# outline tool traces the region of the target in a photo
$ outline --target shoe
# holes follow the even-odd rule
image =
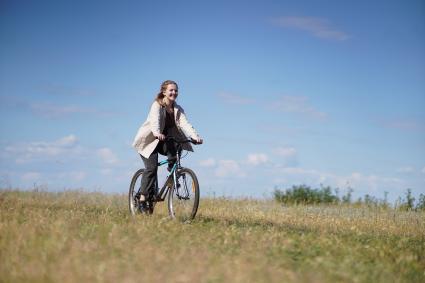
[[[139,200],[141,202],[145,202],[146,198],[145,195],[141,194]]]
[[[141,213],[148,213],[148,211],[149,209],[146,201],[143,201],[139,203],[139,209]]]

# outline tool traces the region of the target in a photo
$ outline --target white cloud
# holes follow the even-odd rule
[[[55,84],[47,84],[40,87],[40,90],[54,96],[96,96],[96,91],[91,89],[82,88],[67,86]]]
[[[227,103],[243,105],[250,104],[254,103],[256,101],[253,99],[242,96],[236,94],[228,93],[222,92],[224,93],[219,93],[218,96]]]
[[[264,163],[265,163],[269,160],[267,155],[262,153],[253,153],[248,155],[248,159],[247,160],[248,164],[256,166],[261,164]]]
[[[205,160],[202,160],[199,162],[200,166],[205,167],[212,167],[216,165],[216,160],[213,158],[209,158]]]
[[[285,16],[271,19],[271,23],[278,27],[289,28],[300,30],[307,32],[314,36],[319,38],[326,39],[342,41],[349,39],[350,37],[348,34],[333,27],[331,25],[330,21],[327,19],[312,17]]]
[[[85,172],[79,171],[75,171],[77,172],[71,172],[70,174],[72,179],[76,180],[77,181],[81,181],[86,179],[87,175],[87,173]]]
[[[287,176],[290,176],[298,178],[300,180],[308,180],[318,184],[321,180],[325,180],[327,177],[328,179],[328,174],[323,173],[316,170],[300,168],[301,167],[283,167],[285,168],[281,168],[280,172]]]
[[[53,104],[48,102],[49,103],[35,103],[31,105],[31,110],[36,114],[45,118],[57,118],[65,116],[72,114],[85,113],[91,113],[95,112],[93,110],[74,105],[61,106]]]
[[[246,175],[241,168],[237,162],[233,160],[221,160],[218,162],[218,166],[215,171],[215,175],[218,177],[245,177]]]
[[[54,119],[61,118],[75,114],[88,114],[95,115],[101,117],[110,116],[116,114],[116,113],[109,111],[102,111],[97,109],[84,107],[76,105],[58,105],[48,102],[41,102],[37,103],[32,103],[29,107],[33,113],[44,118],[50,119]]]
[[[101,148],[97,150],[97,154],[101,159],[104,163],[112,165],[118,163],[118,159],[115,154],[114,154],[110,148],[108,148],[104,147],[106,148]]]
[[[102,169],[99,171],[101,174],[107,176],[105,175],[110,175],[112,173],[112,169],[108,168],[103,168],[105,169]],[[133,171],[132,173],[134,173]]]
[[[75,135],[68,135],[56,141],[56,142],[58,146],[69,147],[75,146],[77,144],[78,140]]]
[[[345,176],[313,169],[308,169],[296,167],[286,167],[282,168],[277,168],[276,172],[279,177],[278,178],[290,184],[306,184],[314,186],[317,186],[321,184],[333,187],[343,188],[352,187],[356,191],[361,191],[365,193],[375,192],[380,189],[387,190],[398,189],[403,187],[404,183],[401,179],[381,176],[373,174],[363,174],[358,172],[354,172]],[[277,179],[273,181],[279,180]]]
[[[414,168],[410,166],[405,166],[407,167],[404,167],[397,169],[397,172],[400,173],[410,173],[414,172]]]
[[[413,119],[407,120],[409,119],[397,119],[399,120],[394,120],[388,121],[390,120],[385,120],[381,122],[382,125],[387,128],[400,130],[403,131],[423,132],[425,129],[425,125],[423,122],[414,120]]]
[[[2,154],[9,157],[14,158],[16,163],[27,163],[40,160],[44,160],[49,158],[61,156],[65,156],[78,154],[82,149],[78,146],[78,139],[73,135],[69,135],[56,140],[57,141],[47,142],[43,141],[39,142],[24,142],[18,143],[11,145],[5,147]]]
[[[275,152],[276,154],[285,158],[289,158],[293,157],[297,155],[297,152],[295,148],[293,147],[279,147],[275,149]]]
[[[21,180],[28,183],[28,182],[35,183],[41,179],[41,174],[38,172],[28,172],[26,173],[25,173],[21,176]]]
[[[374,174],[366,175],[360,173],[354,172],[350,176],[344,177],[339,177],[339,179],[342,179],[349,183],[351,187],[356,188],[360,188],[368,190],[376,191],[380,188],[386,188],[384,189],[395,188],[400,188],[403,183],[401,179],[395,178],[391,178],[379,176]]]
[[[75,171],[75,170],[59,172],[53,172],[45,170],[40,172],[30,171],[21,173],[19,172],[13,172],[9,175],[15,176],[14,180],[17,182],[19,188],[26,188],[36,186],[43,184],[47,189],[55,188],[74,187],[87,179],[87,173],[83,171]]]
[[[297,165],[297,150],[293,147],[278,147],[273,150],[275,154],[279,157],[279,162],[283,163],[284,164],[288,167],[292,167]]]
[[[323,184],[334,186],[338,183],[338,179],[335,175],[320,171],[312,169],[308,169],[297,167],[285,167],[281,168],[277,167],[277,170],[274,171],[274,175],[277,176],[272,180],[277,184],[282,183],[289,187],[293,185],[302,184],[313,186],[317,186]]]
[[[295,96],[285,95],[272,103],[271,108],[288,113],[295,113],[309,116],[313,118],[322,120],[327,118],[327,114],[316,109],[312,106],[310,104],[307,97],[303,96]]]
[[[54,181],[56,182],[59,180],[64,180],[62,179],[68,180],[69,184],[73,184],[76,180],[77,182],[85,180],[87,176],[87,173],[83,171],[70,171],[68,172],[63,172],[59,174],[55,174],[55,177],[49,178],[50,181]]]

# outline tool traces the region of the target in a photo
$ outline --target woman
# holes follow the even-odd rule
[[[158,154],[167,155],[168,161],[168,170],[170,171],[176,159],[176,148],[174,142],[166,139],[167,136],[171,136],[178,140],[184,140],[189,137],[197,143],[202,144],[203,141],[189,122],[186,117],[183,108],[176,103],[176,99],[178,95],[178,86],[176,82],[169,80],[162,83],[158,94],[150,109],[147,119],[138,131],[133,143],[133,147],[138,151],[145,165],[145,170],[142,179],[140,192],[140,201],[145,201],[150,191],[154,188],[157,175]],[[192,146],[188,143],[184,143],[182,149],[193,151]]]

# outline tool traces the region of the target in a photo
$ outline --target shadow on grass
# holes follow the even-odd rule
[[[259,229],[264,231],[273,230],[280,232],[292,234],[303,235],[309,234],[325,236],[335,236],[352,241],[352,240],[367,243],[371,241],[387,241],[396,243],[398,241],[403,237],[399,235],[383,235],[371,233],[363,233],[359,234],[354,231],[343,229],[345,230],[340,230],[335,227],[328,227],[326,230],[319,227],[309,226],[300,223],[296,224],[285,222],[279,222],[279,223],[262,219],[241,219],[233,217],[227,217],[223,216],[217,217],[202,215],[197,215],[191,224],[211,225],[232,226],[239,229]],[[417,244],[417,242],[423,241],[423,238],[410,238],[409,242],[413,244]]]
[[[258,219],[240,219],[232,217],[215,217],[211,216],[199,215],[193,220],[193,224],[199,223],[205,225],[214,225],[231,226],[243,229],[250,228],[266,230],[270,230],[273,229],[278,231],[282,231],[302,234],[309,233],[315,233],[319,230],[305,225],[296,225],[289,223],[278,223],[271,221],[264,220]]]

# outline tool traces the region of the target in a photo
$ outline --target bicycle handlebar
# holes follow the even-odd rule
[[[173,141],[180,144],[186,143],[190,143],[189,142],[195,145],[200,144],[195,141],[196,140],[190,139],[182,140],[178,140],[171,136],[167,136],[165,139],[166,141],[169,140]],[[155,138],[158,139],[158,137]]]

